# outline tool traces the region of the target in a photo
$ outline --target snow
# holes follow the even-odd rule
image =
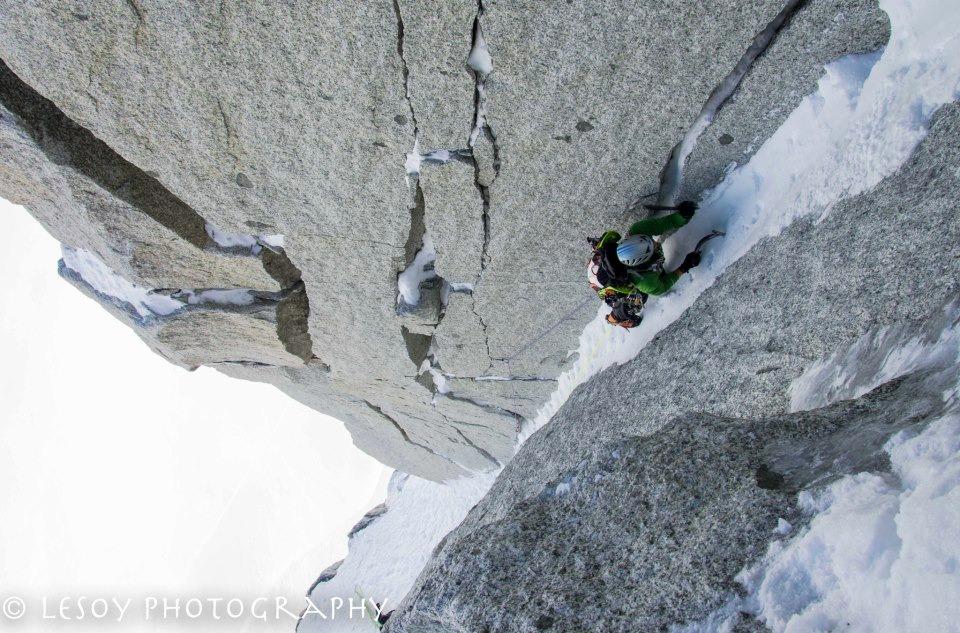
[[[450,293],[460,293],[469,294],[474,291],[474,284],[465,282],[461,283],[455,282],[449,282],[444,280],[441,290],[441,302],[444,307],[448,304]]]
[[[81,279],[102,295],[106,295],[131,306],[141,318],[170,315],[188,305],[207,304],[242,306],[250,305],[256,300],[251,290],[243,289],[209,289],[203,290],[183,289],[171,294],[158,293],[131,283],[110,268],[92,252],[67,246],[62,246],[62,259],[66,267],[79,275]]]
[[[210,303],[222,305],[235,305],[240,306],[253,304],[255,298],[250,290],[242,289],[211,289],[197,292],[191,291],[186,291],[177,294],[184,296],[189,304],[197,304]]]
[[[419,143],[417,139],[412,150],[406,154],[405,165],[406,172],[408,176],[408,186],[409,184],[409,175],[419,174],[422,161],[422,155],[419,150]]]
[[[477,90],[478,102],[476,110],[475,123],[468,140],[468,145],[471,149],[475,146],[480,134],[486,125],[486,101],[485,80],[481,78],[477,83]]]
[[[952,631],[960,620],[960,488],[960,417],[953,413],[935,422],[919,435],[900,434],[887,443],[892,465],[892,476],[864,473],[839,480],[820,493],[800,495],[800,507],[816,515],[807,529],[789,543],[774,543],[762,564],[741,574],[739,579],[752,593],[746,607],[760,616],[773,631],[812,632],[842,628],[853,631]]]
[[[438,149],[425,154],[420,153],[419,148],[419,142],[416,141],[413,150],[406,155],[405,166],[408,177],[415,174],[419,174],[421,167],[424,163],[443,164],[449,161],[452,157],[453,153],[447,149]]]
[[[418,306],[420,299],[420,287],[423,282],[435,278],[436,274],[433,268],[433,264],[436,258],[436,252],[432,240],[428,234],[424,233],[422,244],[413,261],[405,270],[398,275],[398,303],[408,306]]]
[[[909,429],[894,436],[885,446],[892,466],[890,475],[865,473],[844,477],[822,490],[799,494],[798,506],[814,518],[792,542],[774,542],[761,563],[741,573],[738,578],[751,594],[741,607],[759,615],[774,631],[807,632],[830,630],[843,626],[852,631],[954,631],[960,619],[960,417],[955,389],[943,394],[949,412],[919,433]],[[956,304],[945,308],[943,331],[937,337],[910,336],[887,329],[862,337],[851,348],[811,367],[793,384],[793,410],[805,409],[859,396],[901,375],[924,369],[949,371],[955,385],[960,354],[960,311]]]
[[[117,299],[130,305],[140,317],[171,314],[183,307],[183,303],[161,294],[157,294],[131,283],[108,267],[103,261],[90,251],[62,246],[62,260],[65,266],[76,273],[97,292]]]
[[[493,62],[485,40],[483,34],[482,28],[479,21],[476,26],[475,39],[473,46],[468,59],[468,66],[473,70],[479,74],[481,78],[485,77],[493,71]]]
[[[251,255],[257,255],[261,252],[263,244],[276,250],[284,247],[284,236],[276,234],[264,234],[260,235],[236,233],[229,233],[219,229],[208,222],[204,226],[209,237],[220,247],[230,249],[249,249]]]
[[[869,189],[904,163],[926,132],[926,125],[936,108],[956,98],[960,84],[960,17],[953,0],[880,0],[893,26],[890,42],[883,52],[846,57],[828,65],[815,93],[805,98],[748,164],[734,168],[714,190],[706,192],[694,220],[664,243],[669,265],[675,263],[710,229],[726,230],[728,238],[713,240],[705,249],[702,264],[681,280],[670,294],[650,301],[642,325],[630,331],[608,326],[603,305],[579,338],[576,363],[558,380],[558,389],[525,430],[521,441],[548,422],[576,387],[607,367],[631,360],[653,337],[680,317],[723,271],[764,238],[776,235],[800,217],[824,218],[838,201]],[[865,474],[836,482],[824,496],[807,500],[810,511],[820,511],[808,529],[784,546],[782,540],[773,544],[768,574],[743,575],[742,581],[757,591],[756,605],[788,631],[826,630],[833,615],[842,614],[855,630],[949,630],[948,621],[930,622],[923,618],[960,618],[957,612],[958,528],[960,423],[951,415],[915,438],[900,437],[889,446],[899,480]],[[467,514],[498,473],[492,473],[441,485],[412,478],[392,496],[390,510],[356,538],[338,577],[316,589],[323,595],[351,595],[360,584],[369,595],[388,597],[394,605],[409,589],[436,543]],[[675,629],[685,631],[729,631],[741,605],[732,602],[706,620]],[[433,252],[424,239],[424,256],[401,286],[412,299]],[[907,366],[925,350],[904,348],[890,358],[889,370]],[[483,123],[483,83],[478,81],[481,101],[471,146]],[[779,523],[776,537],[787,537],[787,527]],[[866,613],[873,597],[874,612]],[[437,521],[423,519],[437,513]],[[777,548],[786,558],[775,558]]]
[[[943,329],[935,338],[912,332],[888,327],[862,337],[853,345],[811,365],[790,387],[791,411],[811,410],[842,399],[854,399],[895,378],[920,369],[946,365],[960,353],[960,328],[952,325]],[[960,305],[956,302],[944,308],[944,322],[953,324],[960,318]]]
[[[435,367],[431,365],[428,371],[429,371],[433,379],[437,394],[444,395],[448,394],[450,391],[449,381],[445,375]]]
[[[332,580],[317,585],[311,595],[315,604],[328,604],[332,596],[349,597],[359,595],[378,601],[386,612],[396,607],[408,591],[440,540],[460,523],[471,507],[480,500],[494,480],[495,473],[485,474],[441,484],[398,473],[392,478],[387,501],[388,511],[351,539],[350,552]],[[369,621],[358,618],[336,622],[304,619],[299,628],[300,633],[315,631],[366,632],[373,630]]]
[[[257,237],[261,243],[271,247],[281,249],[285,247],[285,239],[283,235],[277,234],[262,234]]]

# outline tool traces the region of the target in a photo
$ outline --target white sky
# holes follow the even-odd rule
[[[22,596],[67,593],[145,595],[160,591],[170,595],[302,595],[322,569],[346,554],[346,532],[363,513],[383,499],[388,470],[355,448],[341,423],[304,407],[270,386],[231,379],[207,367],[188,373],[155,356],[129,329],[58,276],[59,244],[23,209],[0,199],[6,234],[0,257],[0,546],[0,590]]]

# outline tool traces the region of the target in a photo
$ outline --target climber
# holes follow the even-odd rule
[[[625,239],[615,231],[607,231],[598,239],[588,239],[594,250],[588,265],[588,277],[591,288],[613,309],[607,317],[608,323],[629,329],[638,325],[642,319],[641,312],[649,295],[665,295],[682,275],[700,263],[699,244],[674,271],[668,272],[663,271],[664,257],[661,244],[655,237],[684,226],[690,221],[698,207],[693,201],[685,201],[674,207],[644,205],[651,211],[672,210],[669,215],[641,220],[631,226]]]

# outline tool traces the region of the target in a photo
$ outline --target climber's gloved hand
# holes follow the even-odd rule
[[[689,221],[698,209],[698,205],[692,201],[684,201],[677,205],[677,211],[685,220]]]
[[[701,254],[695,251],[688,254],[678,268],[678,272],[684,274],[701,263]]]

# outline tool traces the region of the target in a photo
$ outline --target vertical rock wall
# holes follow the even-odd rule
[[[249,290],[258,294],[257,311],[212,303],[129,321],[158,352],[187,367],[208,364],[236,377],[274,383],[296,398],[345,421],[359,446],[390,465],[437,480],[491,467],[508,459],[522,418],[548,397],[582,326],[595,313],[582,277],[586,236],[629,222],[636,197],[657,190],[660,170],[715,86],[735,65],[753,38],[784,6],[779,0],[637,3],[584,0],[543,4],[521,0],[474,2],[293,2],[269,7],[257,2],[207,3],[150,0],[49,2],[0,0],[0,57],[3,61],[0,195],[26,205],[64,245],[90,252],[130,284],[166,295],[187,290]],[[750,154],[803,96],[832,57],[882,45],[886,24],[874,3],[810,0],[792,18],[767,56],[756,63],[722,130],[736,142],[701,145],[691,156],[691,195],[718,180],[727,164]],[[436,247],[435,279],[424,286],[420,306],[398,312],[397,276],[413,261],[426,232]],[[130,316],[129,305],[92,287],[79,270],[68,276],[115,310]],[[249,351],[237,359],[227,353],[247,338]]]

